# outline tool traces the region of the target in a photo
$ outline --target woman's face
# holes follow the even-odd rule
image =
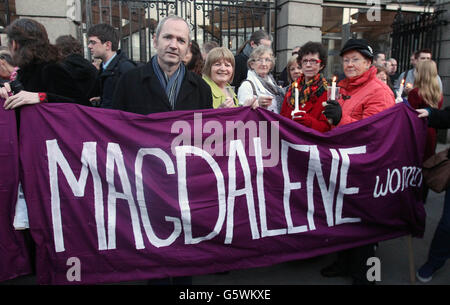
[[[230,82],[233,74],[233,68],[232,64],[228,61],[224,59],[223,59],[216,61],[211,67],[211,78],[214,82],[220,86],[225,85]]]
[[[190,49],[191,48],[189,48],[186,55],[184,56],[183,60],[182,60],[185,65],[187,65],[190,61],[192,58],[192,53]]]
[[[367,59],[357,51],[352,50],[347,52],[343,56],[343,66],[345,77],[350,78],[355,77],[361,75],[367,71],[368,71],[371,65],[371,60]]]
[[[257,74],[261,77],[264,77],[268,75],[272,67],[273,63],[273,59],[271,54],[269,53],[265,53],[261,55],[255,60],[255,61],[251,63],[251,67],[255,72]]]
[[[387,84],[387,76],[385,72],[384,71],[380,71],[377,75],[376,73],[377,78],[379,79],[386,84]]]
[[[299,65],[297,61],[290,65],[289,70],[289,74],[292,81],[294,81],[299,77],[301,76],[302,72],[301,66]]]
[[[303,56],[301,61],[302,65],[301,64],[302,71],[305,76],[306,81],[307,81],[313,78],[318,74],[323,67],[318,53],[310,54],[312,53]]]

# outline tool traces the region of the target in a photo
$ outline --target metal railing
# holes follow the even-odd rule
[[[197,41],[200,46],[206,41],[215,41],[222,46],[226,46],[235,53],[253,32],[260,29],[264,29],[276,39],[275,26],[275,0],[167,0],[145,1],[93,0],[82,0],[83,19],[81,27],[84,34],[92,24],[103,23],[108,23],[118,29],[121,39],[121,48],[132,60],[147,62],[155,51],[153,47],[153,35],[160,20],[165,17],[172,14],[182,17],[190,24],[193,39]]]

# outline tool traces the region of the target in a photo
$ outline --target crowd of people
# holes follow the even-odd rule
[[[384,53],[376,53],[365,39],[349,39],[340,52],[344,77],[337,85],[341,89],[335,94],[329,94],[331,87],[323,72],[327,64],[327,51],[321,43],[309,42],[294,49],[280,78],[274,77],[275,58],[271,45],[271,36],[263,30],[255,31],[235,56],[229,49],[211,41],[200,47],[191,37],[189,26],[185,20],[176,16],[168,16],[159,22],[153,40],[156,53],[147,64],[137,65],[120,51],[118,31],[108,24],[97,24],[87,30],[88,47],[96,62],[89,62],[83,57],[81,44],[71,36],[60,36],[54,45],[50,43],[45,28],[37,21],[25,18],[18,19],[7,27],[8,47],[0,50],[0,77],[4,80],[0,92],[5,109],[16,109],[20,119],[20,106],[41,103],[62,102],[120,110],[140,114],[147,114],[170,111],[250,106],[254,108],[261,107],[320,132],[325,132],[369,117],[393,106],[397,102],[407,102],[419,112],[419,117],[428,117],[427,145],[424,160],[436,153],[436,128],[450,128],[450,107],[440,110],[443,104],[442,86],[435,63],[431,58],[431,51],[426,49],[415,52],[411,57],[412,69],[399,74],[397,70],[397,62],[393,57],[387,60]],[[337,261],[320,271],[324,277],[351,276],[355,284],[368,284],[366,260],[373,255],[376,247],[372,244],[340,252]],[[441,268],[450,255],[450,189],[446,190],[443,216],[432,243],[428,261],[418,270],[417,277],[423,281],[429,281],[436,270]],[[426,199],[427,189],[425,185],[423,199]],[[186,283],[187,278],[182,278],[179,283]]]

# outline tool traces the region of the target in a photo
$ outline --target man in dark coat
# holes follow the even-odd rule
[[[243,80],[247,78],[248,69],[247,62],[253,49],[260,45],[264,45],[270,47],[272,42],[271,38],[269,34],[263,30],[259,30],[251,34],[250,38],[244,45],[242,49],[235,57],[235,69],[233,81],[231,86],[235,86],[235,92],[237,93],[239,87]]]
[[[98,76],[96,87],[92,95],[91,101],[94,105],[98,105],[103,108],[112,108],[113,94],[117,83],[121,75],[136,67],[134,63],[126,57],[127,56],[118,49],[119,41],[119,34],[110,24],[98,24],[93,26],[89,29],[87,34],[89,38],[88,46],[94,58],[98,58],[102,60],[102,62]]]
[[[190,43],[190,34],[189,27],[185,20],[177,16],[168,16],[160,21],[153,40],[157,53],[150,62],[143,66],[128,72],[121,77],[114,93],[113,108],[125,111],[141,114],[147,114],[177,110],[190,110],[212,108],[212,95],[210,87],[201,77],[187,70],[182,61],[188,50]],[[148,284],[192,284],[192,277],[183,277],[152,280]]]
[[[201,77],[187,70],[181,61],[187,52],[190,42],[189,28],[184,19],[175,16],[171,16],[162,20],[156,31],[154,42],[157,52],[150,62],[143,66],[126,73],[120,80],[114,93],[113,108],[135,113],[146,114],[176,110],[191,110],[212,108],[212,96],[210,86],[203,81]]]

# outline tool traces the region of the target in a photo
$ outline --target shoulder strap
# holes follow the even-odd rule
[[[242,81],[241,84],[242,86],[242,83],[245,83],[243,82],[248,81],[251,85],[253,91],[253,95],[256,96],[257,96],[257,94],[255,86],[251,80],[246,79]]]

